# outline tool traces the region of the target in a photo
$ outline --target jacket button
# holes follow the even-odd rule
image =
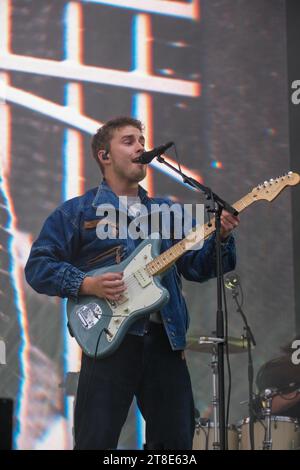
[[[167,320],[169,323],[172,321],[170,317],[168,317]]]
[[[175,332],[170,333],[173,335],[171,336],[175,336]]]

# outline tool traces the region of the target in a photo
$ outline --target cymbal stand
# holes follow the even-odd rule
[[[272,450],[272,433],[271,422],[272,402],[273,394],[272,390],[268,389],[267,388],[264,392],[263,397],[265,401],[266,404],[264,408],[265,423],[266,423],[265,437],[263,443],[263,450]]]
[[[218,417],[219,417],[219,411],[218,388],[218,358],[217,347],[218,343],[224,342],[224,339],[215,337],[211,337],[201,336],[199,339],[199,344],[213,344],[212,353],[211,367],[212,373],[212,389],[213,393],[212,400],[213,415],[214,425],[214,433],[213,450],[220,450],[220,437]]]

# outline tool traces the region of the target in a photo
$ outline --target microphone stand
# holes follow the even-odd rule
[[[225,387],[224,368],[224,318],[222,302],[222,267],[221,244],[221,237],[220,233],[221,225],[221,214],[223,209],[234,215],[238,215],[238,211],[215,193],[209,188],[203,185],[195,179],[188,176],[167,162],[162,156],[157,156],[157,160],[173,170],[183,178],[183,182],[204,193],[208,203],[206,207],[209,219],[210,221],[210,213],[215,213],[216,243],[216,255],[217,293],[217,304],[216,327],[216,336],[223,340],[217,344],[218,370],[218,391],[219,409],[219,424],[220,450],[225,450],[227,447],[227,436],[225,424]],[[218,423],[214,423],[216,427]]]
[[[232,289],[232,296],[237,306],[237,312],[240,313],[244,323],[245,336],[247,341],[248,365],[248,369],[249,399],[249,428],[250,446],[251,450],[255,450],[254,431],[254,419],[255,415],[254,410],[253,389],[253,385],[254,373],[252,356],[251,347],[251,343],[256,347],[256,342],[246,317],[244,313],[238,300],[238,294],[237,287],[237,283]]]
[[[205,186],[193,178],[188,176],[169,163],[161,156],[157,156],[157,160],[165,165],[170,168],[177,173],[182,177],[184,183],[188,184],[198,190],[202,191],[206,195],[206,199],[212,202],[213,205],[216,204],[223,210],[224,209],[230,213],[236,216],[240,213],[237,210],[211,190],[209,187]],[[216,208],[212,208],[211,212],[216,212]]]

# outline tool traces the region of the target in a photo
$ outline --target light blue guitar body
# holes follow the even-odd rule
[[[88,356],[101,358],[109,355],[117,349],[131,325],[138,319],[147,317],[151,313],[157,311],[169,301],[169,292],[161,285],[160,276],[150,276],[145,266],[160,254],[161,239],[149,239],[144,240],[131,255],[119,264],[97,269],[87,273],[92,276],[98,276],[107,272],[124,272],[124,279],[127,290],[118,302],[92,296],[81,296],[77,302],[68,299],[67,305],[68,325],[71,333],[75,338],[82,349]]]

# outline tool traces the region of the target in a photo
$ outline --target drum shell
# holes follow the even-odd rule
[[[291,450],[300,446],[300,438],[299,423],[297,419],[281,416],[271,416],[271,428],[272,450]],[[263,445],[265,437],[266,421],[267,420],[264,419],[254,422],[254,444],[255,450],[263,450]],[[250,443],[249,424],[249,418],[245,418],[238,425],[240,437],[240,444],[239,446],[240,450],[247,450],[251,449]]]
[[[193,450],[213,450],[214,434],[214,423],[209,422],[205,425],[196,426],[193,443]],[[228,426],[228,450],[238,450],[239,442],[239,436],[237,428],[233,425]]]

